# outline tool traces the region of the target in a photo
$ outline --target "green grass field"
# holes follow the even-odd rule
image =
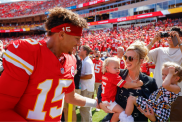
[[[95,122],[101,122],[103,118],[108,114],[106,113],[102,110],[98,111],[100,112],[95,111],[95,108],[93,108],[92,111],[92,121]],[[81,122],[81,118],[79,109],[76,110],[77,118],[77,122]]]
[[[95,111],[95,108],[93,108],[92,111],[92,121],[95,122],[101,122],[103,118],[108,114],[106,113],[102,110],[98,111],[100,112]],[[81,122],[81,118],[79,109],[76,109],[77,118],[77,122]],[[96,97],[96,94],[94,94],[94,97]]]

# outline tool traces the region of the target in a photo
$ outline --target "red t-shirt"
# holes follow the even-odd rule
[[[141,72],[146,73],[148,76],[150,74],[149,69],[148,63],[143,63],[141,66]]]
[[[106,50],[108,47],[108,43],[104,43],[103,46],[103,50],[101,51],[106,51]]]
[[[116,44],[115,42],[114,42],[112,43],[111,44],[111,48],[114,52]]]
[[[120,60],[120,69],[124,69],[125,68],[125,64],[123,60]]]
[[[105,73],[102,77],[102,92],[101,97],[102,95],[102,101],[106,101],[110,102],[110,101],[114,102],[115,101],[115,97],[117,92],[117,86],[121,88],[126,82],[126,81],[121,78],[118,74]]]
[[[73,91],[75,86],[74,85],[74,75],[76,67],[76,60],[73,55],[63,54],[59,60],[47,47],[46,42],[38,42],[32,39],[27,39],[25,40],[18,40],[9,45],[8,49],[5,53],[3,59],[3,65],[5,70],[0,78],[0,100],[1,98],[0,105],[1,105],[0,110],[12,110],[18,114],[14,114],[13,112],[6,112],[4,115],[0,114],[0,120],[3,121],[12,117],[13,121],[20,121],[19,115],[27,121],[60,121],[61,115],[62,115],[63,101],[65,93],[69,93]]]
[[[95,74],[95,82],[97,83],[101,83],[102,81],[102,69],[103,61],[101,60],[96,60],[95,58],[91,61],[93,61]]]

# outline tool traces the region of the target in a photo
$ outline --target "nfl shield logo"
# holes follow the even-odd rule
[[[61,73],[64,74],[64,68],[61,68]]]
[[[71,68],[71,74],[74,78],[75,72],[74,66],[73,65]]]

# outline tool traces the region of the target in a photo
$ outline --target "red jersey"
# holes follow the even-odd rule
[[[102,77],[102,92],[101,97],[102,95],[102,101],[106,101],[110,102],[110,101],[114,102],[115,101],[115,97],[117,92],[117,86],[121,88],[126,82],[126,81],[121,78],[118,74],[105,73]]]
[[[18,40],[9,45],[8,49],[5,53],[3,59],[3,65],[5,70],[0,78],[0,99],[1,99],[0,103],[1,105],[0,110],[13,110],[16,114],[10,111],[9,114],[7,111],[4,115],[0,114],[0,120],[3,121],[12,117],[13,121],[20,121],[19,115],[28,121],[60,121],[61,116],[63,107],[63,101],[65,93],[69,93],[73,91],[75,86],[73,80],[76,67],[76,60],[73,55],[63,54],[59,60],[47,47],[46,41],[41,43],[31,39],[27,39],[25,40]],[[9,87],[3,87],[7,85]]]
[[[115,50],[116,43],[114,41],[111,45],[111,48],[114,52]]]
[[[102,52],[103,51],[108,51],[106,50],[108,47],[108,43],[104,43],[103,46]]]
[[[120,60],[120,69],[124,69],[125,68],[125,64],[123,60]]]
[[[149,69],[148,63],[143,63],[141,66],[141,72],[146,73],[148,76],[150,74]]]
[[[101,83],[102,79],[102,69],[103,61],[101,60],[96,60],[95,58],[91,61],[93,61],[95,74],[95,82],[97,83]]]

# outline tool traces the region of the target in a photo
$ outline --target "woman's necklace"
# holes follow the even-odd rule
[[[130,77],[132,84],[133,82],[138,80],[139,76],[138,75],[137,79],[133,80],[130,76],[128,72],[129,79]]]

